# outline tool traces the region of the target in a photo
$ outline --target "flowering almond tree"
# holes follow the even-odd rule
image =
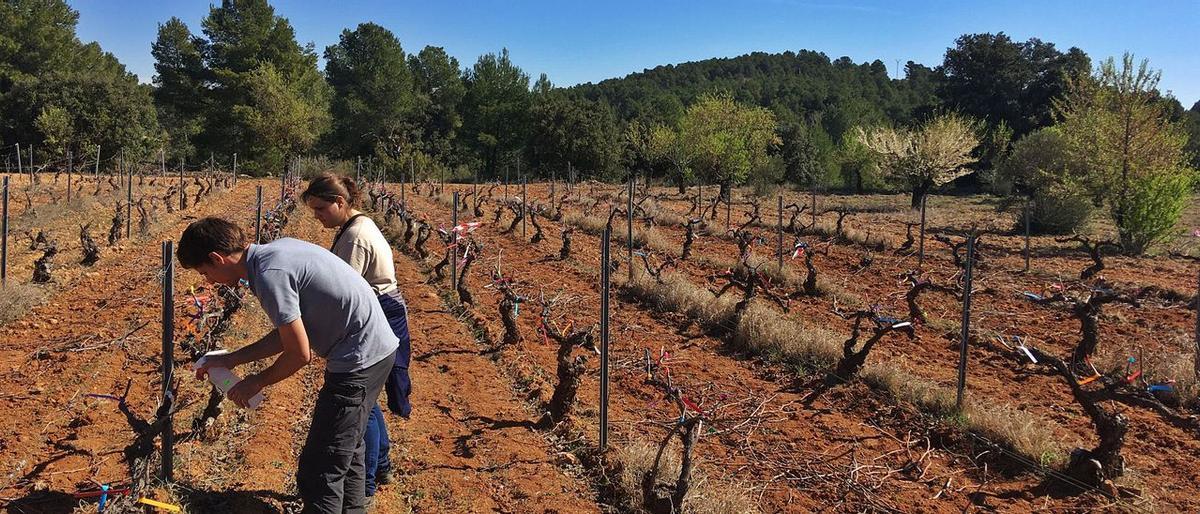
[[[881,127],[866,129],[859,127],[855,130],[856,139],[872,152],[878,159],[882,170],[894,180],[906,182],[912,189],[912,208],[919,208],[926,194],[934,187],[938,187],[970,172],[966,167],[977,160],[970,154],[979,143],[975,122],[958,114],[948,113],[939,115],[919,127],[912,129]]]

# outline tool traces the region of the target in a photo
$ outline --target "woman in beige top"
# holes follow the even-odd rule
[[[302,195],[302,199],[325,228],[338,229],[330,249],[362,275],[378,297],[384,312],[395,334],[400,340],[394,367],[385,386],[388,409],[408,419],[411,409],[408,398],[411,390],[411,385],[408,371],[411,349],[407,323],[407,308],[397,285],[391,247],[371,218],[354,208],[360,195],[356,184],[349,178],[327,173],[314,178]],[[367,496],[373,496],[377,484],[390,482],[390,460],[388,456],[390,445],[382,412],[377,403],[371,411],[364,437]]]

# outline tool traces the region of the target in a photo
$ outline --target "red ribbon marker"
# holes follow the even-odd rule
[[[72,495],[74,498],[79,499],[99,497],[106,494],[129,494],[131,490],[127,488],[123,489],[114,489],[89,491],[77,492]]]

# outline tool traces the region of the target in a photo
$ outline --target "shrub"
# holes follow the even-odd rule
[[[1030,219],[1030,232],[1037,234],[1048,234],[1059,235],[1083,232],[1095,208],[1091,199],[1083,190],[1068,182],[1049,186],[1035,193],[1029,213]],[[1024,231],[1025,213],[1023,208],[1017,220],[1017,231]]]
[[[1190,198],[1195,178],[1195,171],[1187,169],[1164,173],[1154,173],[1133,181],[1127,200],[1125,215],[1116,221],[1121,245],[1128,254],[1140,255],[1152,246],[1165,241],[1170,237]]]
[[[1054,128],[1050,127],[1031,132],[1013,144],[1012,150],[996,168],[994,188],[1009,194],[1016,190],[1037,191],[1059,182],[1066,175],[1071,163],[1071,156],[1060,132]]]

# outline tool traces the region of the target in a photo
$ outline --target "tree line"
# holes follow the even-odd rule
[[[1048,215],[1090,211],[1099,206],[1124,205],[1145,192],[1131,191],[1130,167],[1189,170],[1200,164],[1200,102],[1188,109],[1157,89],[1157,72],[1127,61],[1096,66],[1084,51],[1035,39],[1017,41],[1004,34],[963,34],[934,68],[909,61],[895,79],[881,60],[859,63],[813,51],[762,53],[663,66],[593,84],[556,88],[543,73],[535,81],[502,50],[482,55],[468,67],[436,45],[407,53],[394,33],[372,22],[343,30],[337,43],[322,49],[300,44],[290,23],[266,0],[223,0],[194,29],[176,17],[162,22],[151,48],[156,68],[151,86],[141,84],[110,54],[75,37],[78,14],[61,0],[5,0],[0,6],[0,23],[11,29],[0,36],[0,142],[33,144],[52,159],[71,151],[83,156],[96,146],[146,159],[163,149],[170,162],[198,163],[212,157],[225,164],[237,153],[240,169],[250,173],[276,173],[294,156],[317,153],[348,160],[366,159],[374,170],[467,177],[546,176],[572,169],[581,177],[620,179],[633,172],[681,185],[701,181],[723,186],[790,184],[855,191],[912,191],[915,205],[923,194],[956,179],[1011,195],[1036,197]],[[1119,111],[1134,99],[1144,107],[1166,154],[1152,163],[1094,147],[1099,140],[1081,134],[1113,125],[1097,117],[1097,104]],[[1121,181],[1102,180],[1104,191],[1078,186],[1091,178],[1081,170],[1116,169]],[[1072,229],[1070,220],[1042,220],[1046,230]],[[1140,136],[1128,134],[1100,142],[1115,144]],[[1130,219],[1130,208],[1118,207],[1116,217]]]

